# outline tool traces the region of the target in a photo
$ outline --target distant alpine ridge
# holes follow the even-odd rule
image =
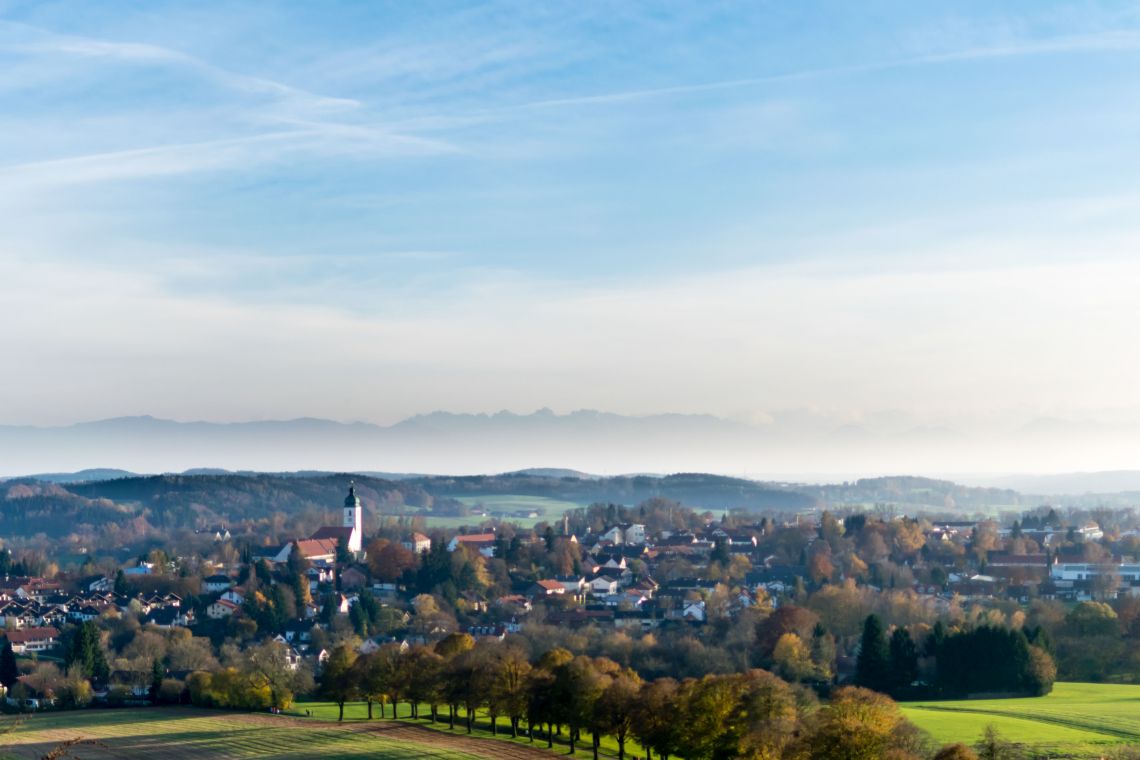
[[[973,485],[1006,487],[1036,493],[1086,493],[1140,490],[1140,477],[1130,452],[1140,451],[1140,435],[1131,429],[1061,424],[1053,419],[1027,424],[1004,433],[972,436],[947,427],[919,424],[901,414],[881,414],[853,423],[805,411],[785,412],[752,424],[704,414],[625,415],[588,410],[559,414],[543,408],[533,413],[462,414],[439,412],[414,416],[389,426],[313,418],[240,422],[180,422],[148,416],[121,417],[54,427],[0,425],[0,478],[42,473],[41,478],[61,483],[101,479],[134,473],[195,472],[361,472],[398,480],[423,473],[472,474],[519,472],[553,477],[650,473],[700,472],[780,481],[837,482],[868,476],[914,473],[945,476]],[[1070,476],[1010,476],[1006,473],[1080,472]]]

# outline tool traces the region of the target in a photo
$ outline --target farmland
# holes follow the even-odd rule
[[[469,507],[485,509],[489,515],[500,516],[507,521],[530,527],[539,521],[554,522],[560,519],[564,512],[585,506],[575,502],[539,496],[515,495],[481,495],[479,496],[458,496],[457,499]],[[466,517],[462,518],[428,517],[428,525],[435,527],[459,527],[477,522],[478,518]],[[527,517],[517,513],[525,513],[530,511],[537,513],[537,517]]]
[[[1100,757],[1114,746],[1140,743],[1140,686],[1075,683],[1057,683],[1049,696],[1038,698],[947,701],[939,701],[903,704],[903,710],[908,718],[940,743],[976,741],[990,724],[1007,740],[1061,757]]]
[[[515,738],[510,737],[508,721],[500,716],[497,735],[491,735],[490,718],[484,708],[474,713],[473,724],[475,735],[487,742],[505,743],[529,750],[546,747],[545,739],[539,738],[533,743],[521,733]],[[399,706],[400,721],[405,725],[421,731],[437,731],[446,737],[455,736],[462,738],[464,730],[463,726],[466,712],[461,706],[456,715],[456,726],[454,732],[447,728],[446,709],[441,710],[439,723],[406,719],[409,709],[405,703]],[[288,715],[324,721],[336,721],[339,709],[334,702],[302,701],[296,703],[287,711]],[[345,705],[344,716],[345,726],[360,721],[367,721],[367,704],[360,702],[350,702]],[[599,753],[605,757],[617,757],[619,748],[613,736],[605,735],[599,738]],[[578,744],[575,756],[581,758],[592,758],[590,747],[591,735],[588,730],[582,730],[582,739]],[[568,745],[564,734],[555,738],[553,751],[561,757],[568,757]],[[627,756],[641,755],[644,751],[634,739],[630,738],[626,745]],[[429,705],[423,704],[419,705],[420,716],[429,716]],[[366,725],[375,725],[380,712],[380,705],[374,705],[374,720]],[[385,715],[390,717],[392,706],[387,705]],[[396,723],[389,719],[384,723]]]
[[[149,709],[91,710],[30,716],[12,732],[1,739],[0,758],[40,758],[59,743],[76,739],[86,740],[71,751],[88,760],[103,760],[107,758],[241,758],[245,759],[334,757],[347,759],[408,760],[427,757],[436,760],[519,760],[551,756],[537,749],[441,733],[394,721],[336,723],[262,714],[232,713],[184,708],[153,708]]]

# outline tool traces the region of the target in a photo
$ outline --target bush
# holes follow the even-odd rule
[[[127,686],[115,685],[110,688],[107,694],[107,702],[110,707],[123,707],[131,696],[130,690]]]
[[[158,692],[158,702],[164,704],[180,704],[187,686],[183,681],[176,679],[163,679]]]

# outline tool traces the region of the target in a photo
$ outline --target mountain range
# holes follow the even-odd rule
[[[752,424],[703,414],[624,415],[587,410],[561,414],[545,409],[532,413],[459,414],[440,412],[414,416],[389,426],[313,418],[241,422],[182,422],[146,416],[116,418],[54,427],[0,425],[0,478],[39,473],[61,482],[71,482],[76,471],[103,470],[107,473],[88,473],[81,479],[99,479],[119,473],[208,472],[362,472],[396,480],[421,473],[476,474],[528,471],[554,475],[696,472],[798,482],[835,482],[876,475],[980,473],[956,480],[977,485],[1005,487],[1037,493],[1119,491],[1140,488],[1133,452],[1140,450],[1130,428],[1104,429],[1046,421],[984,436],[963,433],[946,426],[918,424],[904,415],[884,414],[851,423],[808,412],[788,412]],[[1012,476],[1008,473],[1052,473],[1090,471],[1078,476]]]

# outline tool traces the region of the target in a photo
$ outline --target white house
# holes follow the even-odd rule
[[[453,552],[457,550],[459,546],[465,546],[469,548],[477,550],[481,555],[487,558],[493,558],[494,554],[494,548],[496,537],[494,533],[485,533],[481,534],[457,535],[450,541],[447,547],[449,552]]]
[[[419,532],[415,532],[400,542],[402,546],[418,555],[430,550],[431,546],[431,538]]]
[[[232,616],[240,609],[239,605],[224,599],[219,599],[208,606],[206,610],[207,616],[212,619],[220,619]]]
[[[221,595],[220,599],[231,602],[239,606],[244,603],[244,597],[242,593],[234,589],[230,589]]]
[[[590,592],[593,596],[605,596],[617,593],[620,585],[617,579],[604,575],[602,575],[590,581],[588,585]]]
[[[11,644],[14,653],[42,652],[54,646],[56,639],[59,635],[59,630],[53,627],[36,627],[7,631],[6,636]]]

